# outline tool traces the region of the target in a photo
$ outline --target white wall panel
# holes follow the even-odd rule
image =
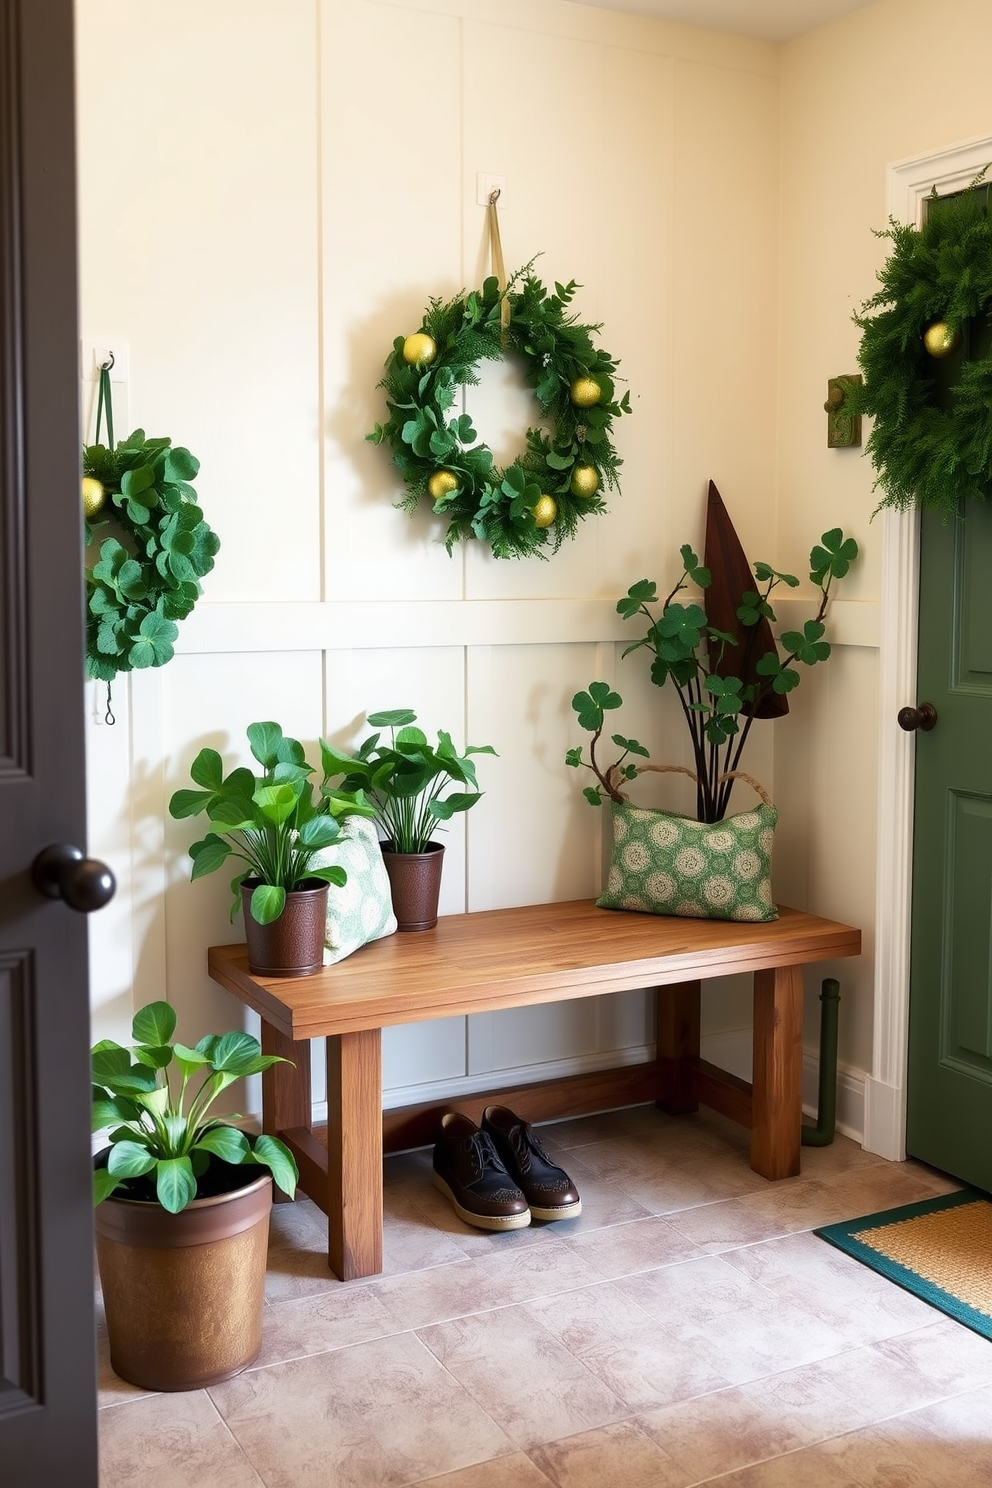
[[[287,599],[318,596],[319,561],[318,452],[319,405],[316,156],[315,0],[210,0],[171,0],[167,7],[146,0],[83,0],[77,17],[78,69],[81,330],[121,334],[130,349],[130,414],[133,424],[187,446],[202,462],[197,488],[208,521],[223,539],[215,568],[204,584],[211,597]]]

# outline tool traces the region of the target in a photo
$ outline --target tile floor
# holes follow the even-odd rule
[[[342,1285],[326,1269],[324,1218],[308,1200],[274,1209],[262,1354],[252,1369],[212,1390],[150,1395],[120,1381],[110,1370],[101,1318],[101,1488],[405,1488],[675,1488],[716,1483],[723,1488],[946,1488],[992,1484],[992,1345],[816,1238],[810,1229],[958,1187],[920,1164],[887,1164],[840,1137],[827,1149],[804,1148],[802,1176],[772,1185],[749,1171],[745,1131],[709,1112],[676,1120],[642,1107],[544,1127],[541,1136],[580,1186],[584,1213],[575,1220],[494,1236],[464,1226],[430,1182],[428,1150],[386,1160],[385,1270],[382,1276]]]

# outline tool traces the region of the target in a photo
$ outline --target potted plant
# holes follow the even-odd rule
[[[596,903],[605,908],[734,920],[768,920],[778,917],[771,890],[771,851],[778,812],[764,788],[740,769],[741,755],[755,717],[773,713],[762,705],[793,690],[801,680],[795,664],[815,665],[831,655],[823,622],[833,581],[843,579],[857,555],[857,544],[835,528],[810,553],[810,580],[822,591],[816,613],[801,630],[784,632],[779,640],[787,655],[781,660],[767,626],[776,618],[768,598],[779,583],[794,588],[799,580],[759,562],[754,569],[754,589],[745,589],[731,615],[739,634],[711,625],[701,605],[679,603],[675,597],[691,583],[706,591],[712,578],[688,544],[681,548],[682,575],[657,614],[651,608],[657,598],[657,584],[645,579],[631,587],[616,609],[627,619],[641,614],[650,622],[646,634],[623,653],[645,648],[651,652],[651,680],[660,687],[670,680],[676,688],[691,738],[695,768],[639,763],[649,752],[640,742],[617,733],[610,737],[620,753],[609,766],[596,753],[609,714],[620,707],[623,699],[605,682],[597,681],[571,699],[580,726],[592,734],[587,761],[580,746],[567,752],[566,764],[589,769],[597,781],[582,792],[597,807],[606,796],[612,803],[613,852],[605,889]],[[620,787],[641,772],[686,772],[697,782],[696,819],[631,805]],[[747,780],[762,804],[733,818],[727,815],[732,788],[739,777]],[[752,640],[765,629],[772,649],[761,653]]]
[[[644,616],[649,629],[622,654],[646,648],[651,656],[651,679],[659,688],[670,681],[676,689],[690,736],[697,780],[697,817],[708,824],[725,818],[736,773],[755,717],[768,694],[784,696],[801,683],[796,663],[812,667],[832,654],[823,623],[833,583],[846,576],[859,551],[856,541],[834,528],[810,551],[810,581],[821,591],[816,613],[799,631],[787,631],[780,636],[784,659],[773,649],[754,659],[745,639],[737,675],[732,674],[737,637],[710,625],[702,605],[675,601],[690,583],[705,591],[713,578],[689,545],[681,547],[682,574],[656,615],[657,584],[642,579],[616,604],[617,612],[627,619]],[[620,800],[618,779],[635,776],[639,769],[626,761],[628,755],[647,755],[643,746],[615,734],[612,741],[624,752],[609,768],[602,767],[595,752],[604,724],[604,711],[618,708],[623,700],[606,683],[598,682],[572,699],[581,726],[592,733],[589,762],[583,759],[581,747],[567,751],[566,764],[590,768],[599,783],[583,791],[592,804],[601,804],[603,790],[614,801]],[[755,565],[755,587],[740,593],[736,616],[745,637],[763,621],[776,622],[769,596],[778,585],[797,588],[798,579],[761,563]]]
[[[328,888],[346,883],[346,873],[338,864],[321,865],[317,856],[339,839],[342,821],[350,815],[375,815],[360,793],[322,789],[316,801],[303,746],[271,721],[251,723],[246,732],[253,756],[263,768],[259,775],[242,766],[226,774],[218,751],[204,747],[191,764],[191,778],[200,789],[175,791],[168,806],[172,816],[178,819],[206,814],[210,831],[189,848],[192,881],[216,870],[232,856],[244,865],[232,880],[231,921],[243,907],[249,969],[253,975],[304,976],[322,968]]]
[[[409,708],[370,713],[367,720],[374,729],[389,728],[388,742],[379,731],[368,736],[353,755],[341,751],[322,740],[320,745],[324,775],[321,793],[330,791],[329,781],[342,775],[341,790],[361,793],[370,803],[383,838],[381,846],[391,886],[398,929],[425,930],[436,924],[444,845],[431,839],[434,831],[454,815],[468,810],[481,799],[474,765],[469,756],[480,753],[496,754],[494,747],[466,745],[464,755],[459,755],[448,732],[439,731],[436,745],[432,745]],[[470,790],[444,793],[452,785],[470,786]]]
[[[241,1031],[207,1036],[191,1048],[174,1041],[177,1014],[161,1000],[143,1007],[133,1016],[131,1048],[104,1039],[92,1048],[93,1131],[110,1128],[108,1147],[95,1158],[96,1243],[113,1367],[123,1379],[152,1390],[196,1389],[232,1376],[251,1363],[259,1351],[272,1180],[292,1198],[299,1173],[290,1151],[273,1136],[253,1136],[234,1125],[239,1116],[211,1117],[209,1108],[230,1084],[283,1061],[262,1053],[257,1039]]]

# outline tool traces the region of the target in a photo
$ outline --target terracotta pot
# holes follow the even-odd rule
[[[391,850],[387,844],[382,844],[382,856],[390,880],[392,900],[398,930],[416,931],[433,928],[437,923],[439,894],[443,864],[444,844],[430,842],[423,853],[398,853]]]
[[[196,1199],[175,1215],[155,1203],[110,1196],[95,1208],[97,1257],[105,1305],[112,1367],[121,1378],[151,1391],[195,1390],[229,1378],[253,1363],[260,1349],[269,1217],[272,1200],[272,1175],[253,1166],[236,1170],[244,1185],[211,1198]]]
[[[252,879],[244,882],[241,888],[249,973],[259,976],[299,977],[312,974],[322,969],[328,889],[328,884],[319,880],[306,880],[307,886],[287,893],[284,909],[277,919],[266,925],[259,924],[251,915],[249,906],[252,893],[258,882]]]

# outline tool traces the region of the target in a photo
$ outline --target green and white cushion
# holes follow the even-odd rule
[[[764,804],[711,825],[669,812],[641,808],[627,803],[612,803],[613,850],[606,888],[596,903],[601,907],[684,917],[767,922],[779,916],[771,895],[771,857],[778,808]]]
[[[342,887],[330,886],[328,897],[323,965],[334,964],[351,954],[364,944],[395,932],[398,925],[393,910],[389,879],[384,865],[374,822],[364,817],[348,817],[342,824],[342,833],[337,842],[317,855],[314,860],[316,866],[340,865],[347,872],[347,883]]]

